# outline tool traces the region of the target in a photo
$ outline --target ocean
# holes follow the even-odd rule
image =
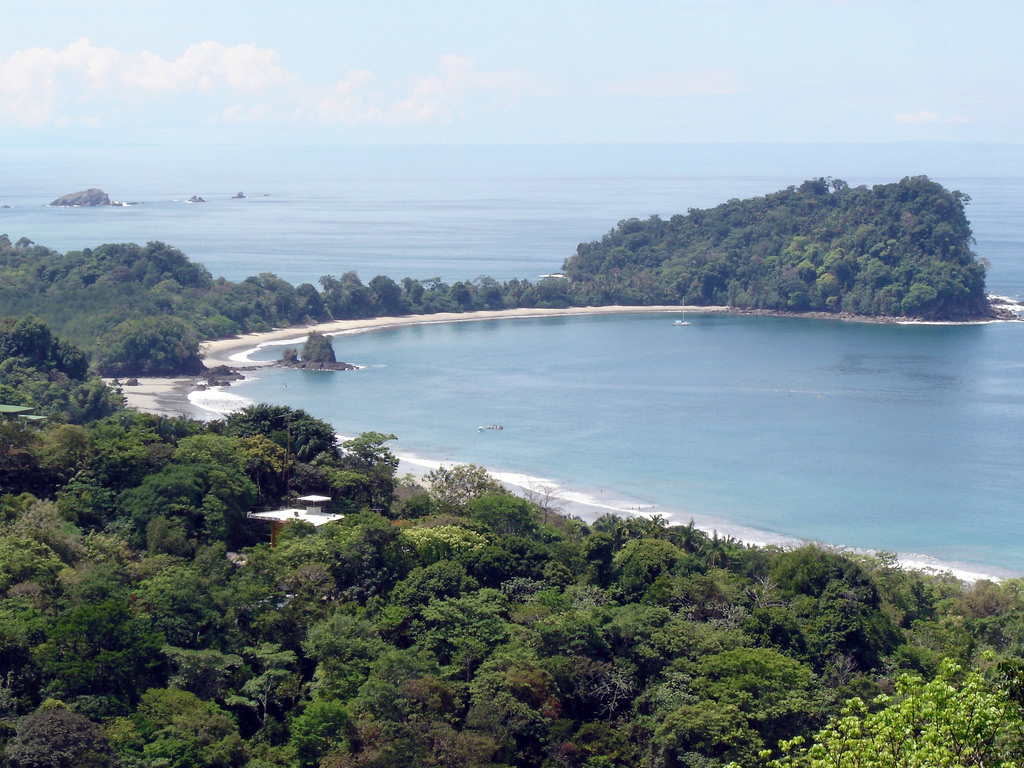
[[[686,326],[673,326],[674,316],[640,314],[425,325],[337,338],[337,356],[362,368],[345,374],[271,370],[228,391],[234,397],[295,405],[331,422],[343,436],[373,430],[397,435],[393,448],[410,468],[471,461],[536,492],[558,492],[569,511],[654,513],[754,542],[816,541],[859,550],[895,552],[906,562],[993,576],[1024,575],[1024,524],[1020,519],[1024,486],[1024,324],[999,323],[965,326],[882,325],[803,319],[692,314]],[[199,151],[181,158],[139,147],[114,164],[114,149],[99,147],[12,157],[0,197],[0,231],[66,251],[108,242],[164,240],[231,281],[269,271],[295,284],[356,270],[365,283],[377,274],[424,279],[527,278],[558,270],[579,242],[597,239],[624,218],[678,213],[789,186],[818,175],[841,178],[853,185],[883,183],[919,173],[967,193],[977,253],[989,262],[989,292],[1024,300],[1024,148],[982,145],[655,146],[298,148],[258,154]],[[64,210],[45,207],[50,198],[99,185],[115,199],[139,203],[126,208]],[[207,203],[184,202],[199,194]]]

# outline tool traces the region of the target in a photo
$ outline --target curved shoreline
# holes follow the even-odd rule
[[[207,365],[255,369],[274,362],[249,360],[249,355],[261,346],[299,344],[314,330],[329,336],[435,324],[509,319],[634,314],[728,314],[782,316],[808,316],[774,312],[743,311],[727,306],[643,306],[620,306],[553,309],[524,309],[384,317],[338,321],[285,328],[202,342],[201,352]],[[190,399],[190,394],[206,388],[202,378],[140,379],[140,388],[128,387],[123,390],[129,407],[170,416],[187,416],[200,419],[219,418],[223,413],[202,407]],[[949,570],[956,578],[971,582],[983,579],[1001,580],[1013,574],[995,575],[1000,569],[965,563],[940,563],[930,558],[903,553],[898,559],[904,567],[926,571]],[[895,323],[906,323],[905,319],[888,318],[882,319],[830,315],[819,319]],[[571,493],[562,500],[578,514],[593,504],[571,498],[577,494]],[[753,529],[744,532],[743,539],[755,544],[762,538]],[[528,491],[528,487],[514,481],[506,484]],[[211,387],[208,392],[219,392],[221,387]],[[229,392],[224,392],[228,399],[233,398]],[[201,394],[196,400],[207,399]]]
[[[208,366],[265,365],[269,363],[248,360],[245,353],[260,346],[290,342],[299,343],[314,330],[329,336],[347,333],[439,323],[468,322],[503,319],[652,313],[669,314],[730,314],[748,316],[792,317],[812,319],[888,324],[925,325],[956,325],[1022,321],[1024,316],[1012,312],[1004,316],[965,321],[926,321],[900,317],[880,317],[845,314],[803,313],[739,308],[719,305],[704,306],[696,305],[610,305],[566,308],[529,308],[477,311],[461,313],[451,312],[343,320],[277,329],[221,339],[202,341],[200,347],[201,355]]]
[[[272,365],[273,361],[251,361],[248,356],[261,346],[290,344],[301,345],[307,336],[314,331],[330,336],[423,325],[508,319],[651,313],[670,314],[697,313],[736,314],[735,308],[720,306],[693,306],[663,305],[642,307],[641,306],[577,307],[558,309],[535,308],[492,310],[458,313],[452,312],[342,320],[276,329],[200,342],[200,354],[206,367],[255,368]],[[204,377],[138,377],[139,385],[120,384],[126,407],[170,417],[185,416],[202,420],[211,418],[211,412],[197,407],[190,402],[188,394],[206,388]],[[106,379],[108,384],[113,384],[114,379]]]
[[[530,308],[519,309],[488,310],[460,313],[449,312],[443,313],[379,317],[351,320],[344,320],[278,329],[222,339],[203,341],[200,346],[200,352],[207,366],[265,365],[269,363],[248,360],[245,354],[260,346],[293,342],[300,343],[310,333],[316,331],[328,336],[393,328],[444,323],[481,321],[504,319],[623,314],[658,313],[664,314],[703,313],[735,313],[736,309],[723,306],[690,306],[668,305],[646,306],[617,306],[577,307],[558,309]]]

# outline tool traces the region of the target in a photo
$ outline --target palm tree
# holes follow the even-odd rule
[[[699,551],[704,544],[707,538],[705,534],[695,526],[693,519],[685,526],[679,526],[672,529],[671,533],[671,537],[674,543],[684,551],[691,554]]]
[[[717,530],[715,530],[710,538],[706,538],[703,546],[702,551],[711,567],[717,567],[720,561],[724,561],[727,553],[725,548],[726,540],[718,536]]]

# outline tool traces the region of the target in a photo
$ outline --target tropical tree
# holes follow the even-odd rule
[[[50,690],[54,694],[71,697],[78,696],[105,697],[121,706],[136,702],[141,692],[159,679],[164,660],[160,650],[164,640],[161,635],[148,629],[144,622],[135,617],[126,603],[115,600],[106,600],[97,604],[83,604],[64,613],[47,632],[46,642],[37,649],[37,656],[44,672],[51,681]]]
[[[173,768],[233,768],[244,764],[246,756],[245,746],[234,719],[216,703],[204,701],[193,693],[175,688],[155,688],[147,691],[142,697],[132,719],[124,718],[112,728],[123,744],[122,753],[125,758],[141,761],[143,765]]]
[[[399,463],[398,459],[385,444],[396,439],[393,434],[386,434],[370,431],[342,443],[340,466],[365,478],[364,482],[358,484],[365,491],[360,500],[375,511],[384,512],[390,509],[395,490],[395,475]]]
[[[314,417],[302,409],[264,403],[246,407],[229,415],[224,422],[225,434],[242,437],[261,435],[268,438],[285,450],[290,461],[309,462],[322,454],[335,457],[337,437],[330,424]]]
[[[232,706],[242,706],[251,710],[257,715],[261,727],[266,725],[272,708],[298,698],[301,681],[295,670],[297,656],[293,651],[285,649],[274,643],[264,643],[260,645],[245,648],[244,655],[250,659],[253,673],[242,685],[237,693],[228,697],[227,703]]]
[[[1011,768],[1019,765],[1024,753],[1021,739],[1024,726],[1020,706],[1009,698],[1006,691],[990,684],[976,671],[965,672],[952,660],[942,662],[938,676],[927,682],[920,675],[906,674],[897,678],[894,695],[880,695],[870,706],[857,697],[848,701],[841,715],[816,734],[810,747],[803,736],[782,744],[787,754],[770,764],[773,768],[921,768],[981,766]]]
[[[40,710],[19,719],[15,727],[15,734],[3,751],[11,768],[64,768],[71,766],[86,768],[103,768],[115,764],[116,758],[114,752],[100,727],[82,715],[64,708],[53,708]]]
[[[489,494],[505,492],[501,485],[483,468],[473,464],[442,466],[428,473],[424,478],[428,485],[430,494],[441,512],[452,514],[466,514],[470,500]]]

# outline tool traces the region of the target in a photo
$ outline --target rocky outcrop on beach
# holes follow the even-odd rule
[[[245,378],[244,374],[238,369],[223,365],[210,368],[206,368],[198,378],[201,383],[199,388],[203,389],[216,386],[223,387],[230,386],[231,382],[238,381]]]
[[[357,370],[359,366],[344,362],[304,361],[296,360],[283,359],[275,363],[281,367],[308,370],[338,371]]]
[[[357,366],[347,363],[337,361],[334,351],[329,339],[323,334],[314,330],[308,336],[303,346],[300,359],[299,351],[295,348],[285,348],[282,358],[278,363],[281,367],[296,368],[308,370],[355,370]]]
[[[86,207],[109,206],[112,204],[108,195],[100,189],[96,188],[92,188],[83,191],[67,194],[60,197],[50,203],[50,207]]]

